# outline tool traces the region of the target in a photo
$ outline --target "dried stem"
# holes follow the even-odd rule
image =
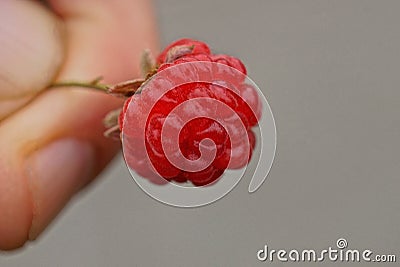
[[[48,88],[67,87],[81,87],[94,89],[103,91],[107,91],[109,87],[108,85],[100,84],[95,84],[80,82],[74,82],[70,81],[72,82],[64,82],[54,83],[48,86]]]
[[[110,87],[109,85],[99,83],[102,79],[102,77],[99,77],[90,82],[69,81],[61,82],[56,82],[49,85],[48,88],[68,87],[80,87],[93,89],[107,92]]]

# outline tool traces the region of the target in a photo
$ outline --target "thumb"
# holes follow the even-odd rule
[[[43,88],[54,78],[62,62],[63,56],[62,35],[61,37],[60,25],[54,16],[49,12],[38,4],[32,1],[2,1],[0,5],[0,57],[1,61],[0,68],[0,120],[1,120],[27,103]]]
[[[0,129],[3,129],[6,122],[5,118],[23,107],[51,81],[57,73],[63,59],[63,45],[61,36],[60,25],[55,16],[41,6],[38,2],[30,1],[1,1],[0,8]],[[32,220],[32,205],[31,196],[26,181],[21,174],[17,162],[8,148],[2,142],[6,142],[8,146],[15,147],[16,144],[1,136],[0,141],[0,195],[0,249],[14,248],[21,245],[26,239]],[[28,135],[28,131],[23,134]]]

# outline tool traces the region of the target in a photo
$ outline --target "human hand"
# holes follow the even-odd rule
[[[107,112],[121,105],[120,101],[104,94],[85,89],[77,88],[44,89],[53,81],[78,80],[88,81],[102,74],[106,83],[112,83],[137,77],[139,73],[138,64],[141,52],[146,48],[156,50],[157,41],[154,20],[149,1],[143,0],[133,1],[129,0],[107,1],[49,0],[48,8],[36,1],[1,1],[0,7],[0,249],[12,249],[22,246],[26,241],[35,239],[45,228],[74,194],[90,182],[114,156],[119,147],[119,143],[103,137],[102,119]]]

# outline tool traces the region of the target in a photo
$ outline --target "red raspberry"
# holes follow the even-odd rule
[[[119,121],[124,140],[124,146],[127,164],[138,173],[153,182],[160,183],[159,175],[169,181],[183,182],[190,181],[197,186],[209,184],[217,180],[227,168],[240,168],[246,165],[250,159],[255,145],[255,136],[250,128],[256,125],[261,115],[261,106],[255,89],[251,86],[243,83],[243,78],[231,80],[226,78],[236,74],[233,72],[216,78],[214,83],[198,82],[185,83],[166,92],[157,102],[161,87],[173,88],[172,82],[165,78],[144,85],[140,94],[134,95],[127,100],[121,113]],[[201,42],[188,39],[182,39],[168,46],[158,57],[158,62],[163,63],[169,50],[181,45],[194,45],[192,53],[180,56],[171,62],[161,64],[157,71],[160,72],[170,67],[189,62],[203,61],[220,63],[236,69],[246,75],[246,69],[240,60],[226,55],[212,55],[207,45]],[[169,159],[184,155],[187,166],[201,166],[202,155],[200,151],[215,153],[215,157],[210,164],[200,171],[191,171],[184,167],[180,168],[174,165]],[[189,66],[173,72],[174,80],[187,75],[196,76],[195,70]],[[191,102],[173,115],[174,109],[192,100],[207,99],[222,103],[222,107],[204,102]],[[164,147],[174,147],[174,139],[178,142],[178,149],[170,150],[172,155],[166,155]],[[168,126],[180,134],[174,137],[174,133],[162,129]],[[185,117],[193,119],[185,123]],[[238,116],[232,117],[232,110]],[[205,142],[206,138],[213,142]],[[217,117],[218,121],[211,119]]]

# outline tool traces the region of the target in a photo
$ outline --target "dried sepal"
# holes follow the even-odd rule
[[[145,81],[147,79],[136,79],[123,82],[110,87],[107,91],[107,93],[115,96],[124,97],[130,97],[136,93],[140,87]]]
[[[166,63],[170,63],[182,56],[192,53],[194,48],[194,45],[181,45],[173,47],[167,52],[166,59],[165,61]]]
[[[145,49],[147,50],[144,50],[141,56],[140,65],[141,74],[143,78],[146,78],[149,74],[153,72],[155,68],[155,60],[149,49]]]
[[[121,132],[119,126],[120,125],[117,125],[107,129],[104,133],[104,136],[108,138],[110,138],[116,140],[120,140],[121,138]]]
[[[106,114],[106,115],[103,120],[103,123],[106,128],[111,128],[117,125],[118,125],[118,119],[120,114],[122,110],[122,108],[118,108],[118,109],[113,110]]]

